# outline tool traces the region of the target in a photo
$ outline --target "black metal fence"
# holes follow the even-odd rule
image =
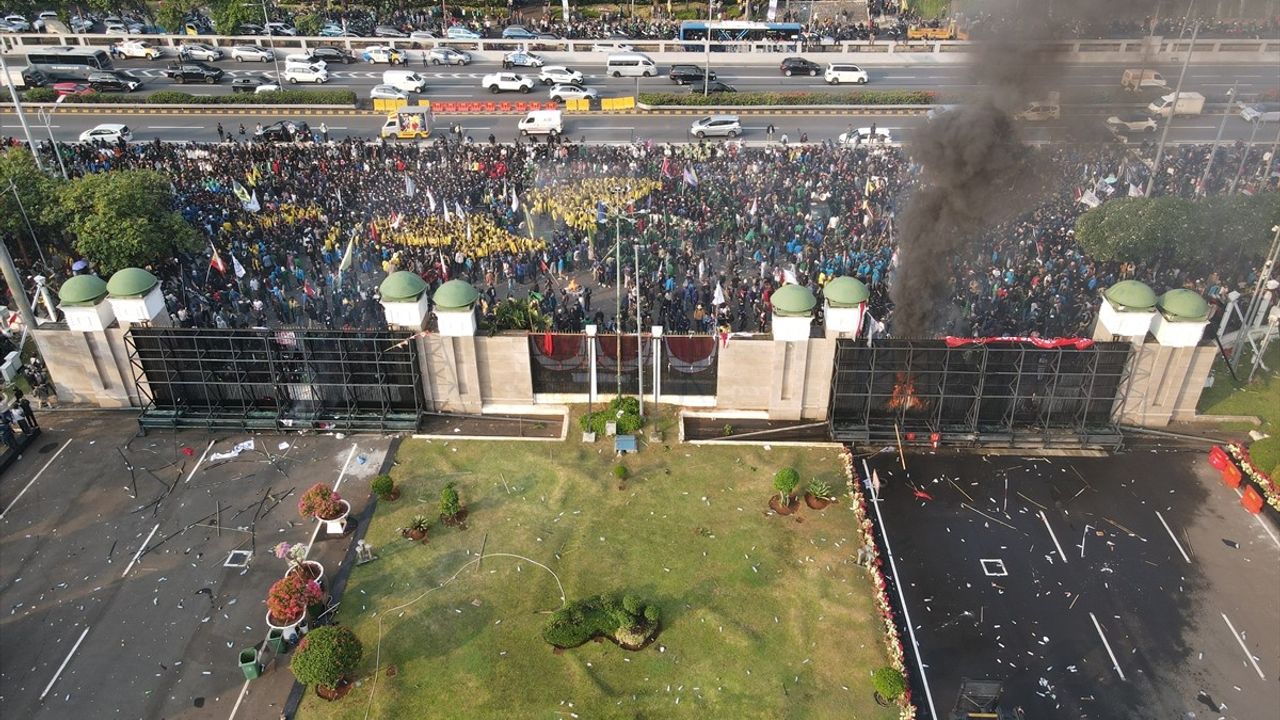
[[[408,334],[382,331],[295,330],[229,330],[133,327],[125,337],[143,409],[140,421],[144,427],[222,427],[276,429],[324,428],[381,430],[416,429],[422,410],[422,387],[415,347]]]
[[[586,394],[590,392],[590,361],[589,344],[593,340],[582,334],[541,333],[528,335],[533,391],[540,394]]]
[[[664,336],[660,366],[662,395],[679,396],[714,396],[717,391],[718,364],[720,343],[718,337],[709,335],[691,336]]]
[[[1116,399],[1124,390],[1130,347],[1128,343],[1096,343],[1082,350],[1071,347],[1044,349],[1024,342],[948,347],[943,340],[884,340],[870,345],[843,340],[837,344],[830,417],[832,437],[844,442],[894,442],[899,434],[926,443],[935,432],[946,443],[1066,445],[1118,445],[1120,438],[1112,414]]]

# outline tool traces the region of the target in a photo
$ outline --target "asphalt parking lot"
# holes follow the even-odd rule
[[[43,413],[44,435],[0,479],[0,717],[32,719],[99,718],[277,718],[293,684],[286,658],[264,651],[265,674],[247,685],[238,663],[240,649],[260,647],[266,635],[265,591],[287,568],[270,550],[278,541],[309,543],[317,523],[297,515],[296,498],[314,482],[342,483],[339,489],[358,515],[368,501],[368,481],[382,464],[389,438],[154,431],[138,438],[133,414],[115,412]],[[323,563],[330,579],[351,540],[319,535],[308,556]],[[246,567],[225,566],[234,549],[250,552]],[[254,447],[233,457],[219,455],[252,438]]]
[[[940,717],[949,717],[963,677],[1004,680],[1006,707],[1021,707],[1026,718],[1101,719],[1275,718],[1280,707],[1280,533],[1270,520],[1244,512],[1234,491],[1221,484],[1201,453],[1141,451],[1103,458],[1067,457],[1034,458],[944,454],[909,457],[905,474],[896,455],[879,454],[869,462],[881,475],[881,507],[915,635],[926,667],[933,704]],[[927,696],[918,688],[915,697],[929,714]]]

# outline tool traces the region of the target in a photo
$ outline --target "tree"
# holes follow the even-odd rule
[[[775,474],[773,482],[775,488],[779,493],[779,500],[780,504],[785,506],[789,503],[791,495],[799,483],[799,474],[794,468],[788,467],[780,470]]]
[[[313,684],[333,688],[353,671],[362,657],[363,651],[361,642],[349,628],[339,625],[327,625],[313,630],[306,635],[291,660],[290,667],[298,680],[305,684]]]
[[[46,246],[61,235],[56,224],[51,221],[51,210],[55,208],[62,181],[54,179],[39,170],[32,155],[24,148],[13,147],[0,153],[0,235],[15,243],[18,254],[29,262],[31,258],[39,258],[39,253],[33,246],[32,232],[36,240]],[[10,185],[11,181],[17,194],[17,199]]]
[[[71,181],[59,195],[59,219],[75,234],[74,248],[96,264],[101,274],[108,275],[124,267],[143,266],[174,256],[175,252],[193,250],[199,247],[194,230],[174,208],[174,195],[169,179],[156,172],[147,170],[132,170],[88,174]]]
[[[461,512],[460,498],[454,483],[451,482],[446,484],[441,491],[439,503],[440,513],[440,517],[446,520],[454,518]]]
[[[186,18],[194,12],[198,12],[204,3],[200,0],[166,0],[159,5],[156,14],[156,22],[168,32],[175,34],[183,34]]]
[[[214,0],[208,3],[209,16],[219,34],[233,34],[239,26],[245,23],[261,24],[265,22],[261,4],[255,4],[241,0]]]

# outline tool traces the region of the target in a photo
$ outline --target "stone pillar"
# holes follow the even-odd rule
[[[774,346],[768,409],[769,418],[788,420],[799,420],[802,414],[804,391],[813,310],[816,305],[816,298],[810,290],[799,285],[787,284],[775,291],[771,298],[772,314],[771,323]]]
[[[122,328],[132,324],[142,324],[165,327],[173,325],[172,320],[167,311],[158,279],[148,271],[138,268],[125,268],[116,272],[108,281],[106,285],[114,316]]]
[[[427,284],[421,277],[409,271],[398,271],[389,275],[379,286],[379,295],[388,326],[391,330],[402,330],[416,333],[425,329],[430,307],[430,300],[426,292]]]
[[[59,309],[65,318],[66,330],[52,323],[33,330],[32,335],[49,370],[54,387],[60,401],[67,404],[114,408],[127,407],[135,404],[136,392],[125,348],[122,330],[116,324],[114,304],[108,297],[108,283],[95,276],[73,276],[59,289],[60,301]]]
[[[1138,281],[1129,280],[1120,282],[1103,292],[1103,298],[1094,330],[1093,339],[1102,341],[1125,340],[1140,346],[1145,340],[1155,316],[1156,296],[1149,287]]]
[[[861,331],[867,303],[870,293],[864,284],[854,277],[842,276],[829,281],[823,288],[824,302],[824,329],[826,338],[857,338]]]

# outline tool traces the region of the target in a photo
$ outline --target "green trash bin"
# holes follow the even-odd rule
[[[251,680],[259,677],[262,669],[257,659],[257,651],[251,648],[241,650],[239,656],[239,664],[247,680]]]
[[[274,628],[269,631],[268,638],[268,645],[275,653],[282,654],[286,652],[288,645],[283,635],[283,629]]]

